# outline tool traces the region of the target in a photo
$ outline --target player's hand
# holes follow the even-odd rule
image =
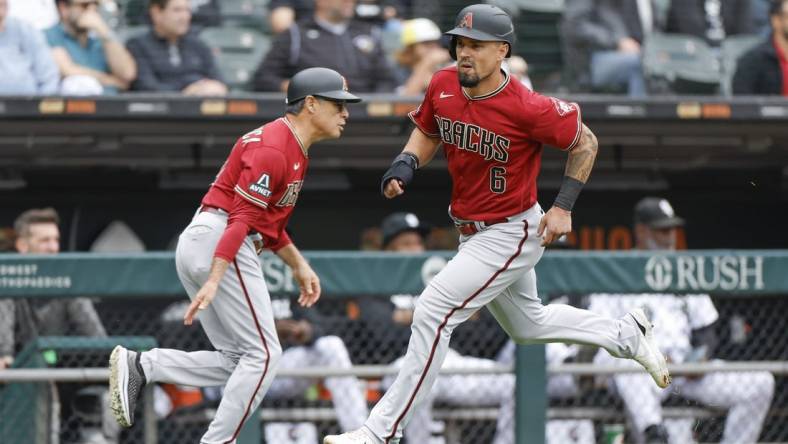
[[[308,264],[305,262],[293,270],[294,277],[299,285],[300,291],[298,302],[302,307],[310,307],[316,303],[320,297],[321,291],[320,281],[318,276]]]
[[[193,299],[184,316],[184,325],[192,325],[194,317],[197,315],[198,311],[207,308],[215,297],[219,284],[212,281],[207,281],[201,288]]]
[[[565,210],[554,206],[544,215],[540,221],[537,233],[543,239],[541,245],[546,246],[562,236],[571,232],[571,212]]]
[[[384,196],[389,199],[392,199],[404,193],[404,187],[401,181],[395,179],[391,179],[387,184],[384,190]]]

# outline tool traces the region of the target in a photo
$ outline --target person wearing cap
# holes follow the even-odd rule
[[[448,52],[441,44],[441,32],[437,25],[427,18],[417,18],[403,22],[400,38],[401,49],[396,53],[396,59],[401,71],[401,84],[397,89],[398,94],[407,96],[423,94],[427,87],[433,74],[441,68],[447,65],[451,60]]]
[[[325,437],[324,444],[397,444],[415,409],[428,397],[449,349],[449,343],[454,329],[485,306],[517,344],[560,342],[587,343],[603,347],[616,357],[637,360],[661,388],[671,384],[665,360],[653,347],[652,327],[645,313],[637,309],[615,320],[562,304],[544,306],[538,296],[535,267],[548,244],[572,230],[572,209],[590,176],[599,146],[594,133],[582,122],[579,105],[536,93],[514,80],[502,67],[503,61],[512,55],[516,32],[510,16],[498,6],[478,3],[461,9],[455,20],[455,27],[446,33],[451,39],[449,54],[457,63],[434,73],[421,104],[408,115],[415,125],[402,152],[397,155],[379,183],[382,196],[391,200],[407,192],[418,170],[428,164],[442,149],[452,181],[449,215],[461,236],[457,253],[423,290],[415,307],[410,343],[397,379],[373,409],[362,429]],[[538,203],[536,179],[541,169],[540,161],[545,144],[567,152],[563,181],[555,200],[545,212]]]
[[[353,91],[390,93],[394,91],[396,85],[392,69],[383,50],[380,29],[355,17],[356,0],[314,0],[314,15],[289,26],[287,30],[276,35],[271,47],[254,74],[253,87],[255,91],[286,91],[288,80],[295,72],[313,66],[322,66],[342,71]]]
[[[282,352],[274,320],[271,303],[258,256],[261,248],[270,249],[289,266],[300,289],[298,304],[308,308],[318,301],[321,293],[319,278],[295,246],[285,230],[305,180],[311,146],[317,141],[340,138],[349,115],[346,103],[362,100],[349,92],[344,77],[334,70],[323,68],[310,68],[295,74],[288,88],[284,116],[251,131],[239,138],[202,201],[192,221],[180,236],[175,255],[177,273],[191,301],[183,322],[190,326],[199,312],[200,324],[217,351],[188,352],[172,349],[155,349],[140,353],[117,346],[110,356],[110,409],[120,424],[126,427],[132,426],[138,397],[146,383],[161,382],[200,387],[225,385],[224,396],[200,443],[234,442],[247,418],[253,413],[272,383]]]
[[[717,408],[729,409],[721,443],[752,443],[757,442],[774,393],[775,381],[772,373],[756,371],[728,371],[724,372],[708,372],[696,377],[676,377],[670,390],[662,390],[648,383],[648,376],[638,373],[619,373],[609,379],[609,385],[621,398],[634,429],[632,434],[636,443],[694,443],[693,430],[697,419],[691,417],[677,418],[663,418],[661,403],[670,393]],[[644,307],[660,330],[657,346],[671,363],[707,362],[710,367],[719,361],[713,359],[717,342],[716,332],[719,315],[710,296],[706,294],[592,294],[588,296],[590,310],[606,316],[617,316],[635,307]],[[677,250],[677,230],[685,225],[684,219],[678,217],[668,200],[658,197],[647,197],[639,200],[634,209],[635,248],[643,251],[668,252]],[[596,364],[626,367],[632,364],[628,361],[611,359],[607,353],[599,352],[594,359]]]

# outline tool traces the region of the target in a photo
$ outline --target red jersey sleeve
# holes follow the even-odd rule
[[[255,221],[261,219],[261,213],[266,211],[270,201],[284,186],[286,180],[284,155],[278,150],[264,149],[251,149],[244,153],[241,160],[242,170],[238,180],[234,187],[235,197],[226,229],[217,246],[214,257],[219,257],[231,262],[234,258],[244,239],[248,235],[250,227],[254,226]]]
[[[214,254],[214,258],[220,258],[232,263],[249,230],[248,225],[242,220],[236,220],[236,221],[228,223],[222,236],[216,247]]]
[[[287,232],[283,231],[277,240],[275,244],[268,246],[264,247],[269,249],[275,253],[288,245],[292,244],[292,241]]]
[[[532,138],[539,142],[553,146],[563,150],[570,150],[578,143],[582,130],[582,124],[580,108],[577,103],[569,102],[531,92],[525,96],[524,102],[525,112],[525,126]]]
[[[237,183],[234,188],[235,194],[246,202],[262,209],[268,208],[271,199],[284,185],[287,179],[286,172],[286,160],[282,152],[272,149],[259,148],[249,150],[242,156],[242,170]]]
[[[436,82],[437,75],[434,75],[425,93],[424,99],[417,109],[409,113],[408,116],[421,131],[426,135],[430,137],[439,137],[438,128],[434,116],[433,98],[434,86]]]

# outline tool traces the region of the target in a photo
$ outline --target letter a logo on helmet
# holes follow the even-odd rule
[[[462,9],[457,15],[454,28],[445,33],[452,38],[449,50],[451,57],[456,61],[456,46],[458,37],[463,37],[480,41],[498,41],[507,43],[509,47],[506,56],[510,58],[515,39],[514,27],[510,16],[499,7],[488,4],[475,4]]]
[[[473,27],[473,14],[472,12],[468,12],[462,19],[457,26],[458,27],[463,28],[467,28],[472,29]]]

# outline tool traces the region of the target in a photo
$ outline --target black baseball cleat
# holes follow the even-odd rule
[[[131,427],[134,421],[134,414],[137,402],[146,383],[146,379],[140,363],[140,353],[131,351],[119,345],[112,351],[110,358],[110,380],[109,384],[110,398],[110,408],[117,422],[124,427]]]

